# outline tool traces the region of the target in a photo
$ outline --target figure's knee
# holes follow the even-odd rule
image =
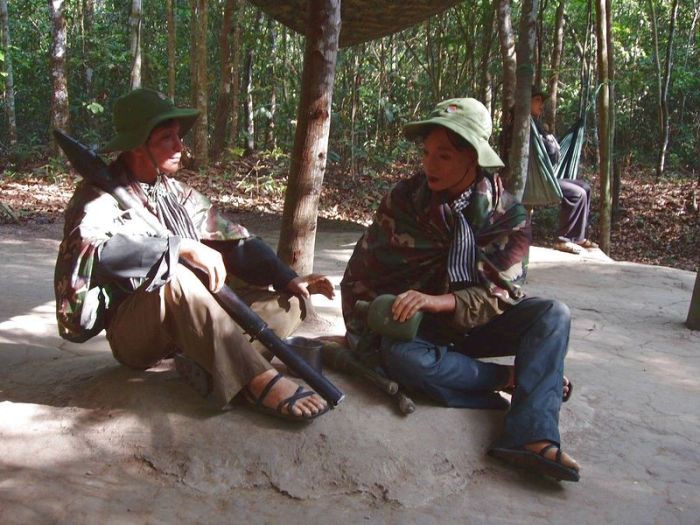
[[[541,304],[542,312],[542,321],[552,328],[569,332],[571,323],[571,313],[569,307],[564,303],[555,299],[543,299]]]
[[[207,302],[212,300],[212,295],[207,287],[197,276],[193,271],[181,264],[178,264],[171,278],[164,287],[166,302],[171,304],[198,303],[203,301]]]
[[[422,384],[439,362],[441,357],[440,348],[428,341],[418,340],[407,342],[396,341],[388,338],[382,338],[381,355],[383,364],[389,374],[396,380],[404,384],[411,386]]]

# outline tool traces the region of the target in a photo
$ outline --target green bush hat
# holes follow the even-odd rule
[[[116,135],[102,148],[101,152],[110,152],[125,151],[137,148],[145,143],[152,130],[159,124],[168,120],[177,119],[180,125],[179,134],[181,138],[189,131],[200,114],[200,110],[189,108],[177,108],[167,96],[155,90],[144,88],[138,88],[117,99],[113,108],[113,119]]]
[[[427,119],[407,124],[403,127],[404,134],[409,140],[425,136],[427,129],[431,126],[439,125],[451,130],[471,144],[477,152],[479,166],[486,168],[497,168],[504,167],[504,164],[498,155],[491,147],[488,141],[492,132],[492,122],[489,112],[483,104],[474,98],[456,98],[442,101],[432,110]]]

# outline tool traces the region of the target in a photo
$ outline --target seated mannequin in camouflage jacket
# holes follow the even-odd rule
[[[373,360],[391,378],[411,390],[421,391],[438,403],[453,407],[484,408],[508,408],[499,391],[512,394],[502,435],[491,449],[491,454],[558,479],[577,481],[579,466],[571,457],[561,452],[558,423],[561,401],[568,399],[572,385],[562,376],[569,335],[570,317],[568,308],[558,301],[526,297],[521,287],[525,274],[530,233],[527,214],[523,206],[504,190],[497,176],[488,172],[504,165],[488,143],[491,132],[491,118],[484,105],[471,98],[441,101],[426,120],[409,124],[403,129],[406,137],[422,139],[423,171],[397,183],[383,199],[373,222],[357,244],[341,283],[343,310],[350,343],[356,346],[365,360]],[[382,294],[396,295],[392,308],[393,320],[403,322],[424,311],[423,318],[414,340],[399,340],[385,334],[373,334],[354,307],[357,300],[369,301]],[[479,358],[515,355],[515,366],[483,362]]]
[[[172,178],[178,170],[182,148],[181,138],[194,125],[199,110],[175,107],[165,96],[152,90],[138,89],[118,99],[113,110],[117,134],[102,151],[122,152],[108,169],[114,178],[167,228],[168,235],[157,234],[132,210],[122,210],[113,196],[84,181],[79,184],[66,210],[64,236],[59,251],[55,274],[57,316],[60,336],[81,343],[105,329],[115,359],[128,366],[143,370],[180,351],[209,373],[215,399],[223,406],[241,391],[257,407],[283,417],[309,420],[327,411],[327,404],[320,396],[279,375],[269,362],[271,355],[257,342],[252,344],[209,292],[219,290],[227,279],[236,278],[238,292],[281,338],[290,335],[305,315],[309,294],[318,293],[333,297],[333,286],[324,275],[313,274],[302,278],[284,264],[264,242],[219,214],[206,197],[187,185]],[[208,289],[179,259],[205,271],[209,277]]]

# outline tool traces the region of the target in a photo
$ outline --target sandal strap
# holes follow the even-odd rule
[[[256,400],[256,404],[262,406],[264,400],[276,383],[283,377],[281,373],[277,373],[277,375],[270,380],[267,384],[263,390],[261,394]]]
[[[559,460],[561,456],[561,451],[560,447],[553,443],[549,443],[551,444],[547,445],[541,449],[538,453],[541,456],[546,458],[545,453],[549,450],[553,448],[556,448],[558,452],[556,458],[557,458],[557,462],[561,462]]]
[[[290,396],[279,403],[276,409],[281,412],[284,407],[287,406],[288,411],[291,411],[295,403],[300,399],[314,395],[314,392],[310,390],[305,390],[303,386],[300,385],[292,396]]]
[[[561,447],[553,443],[551,443],[540,450],[538,454],[546,459],[547,459],[545,455],[547,451],[553,448],[556,448],[555,462],[559,464],[559,465],[563,465],[562,460],[561,462],[562,456],[562,452]]]

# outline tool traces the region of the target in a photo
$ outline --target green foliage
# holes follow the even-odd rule
[[[495,130],[500,128],[501,67],[497,35],[487,25],[493,1],[464,2],[424,23],[379,40],[338,51],[328,159],[344,170],[353,165],[378,170],[392,160],[413,155],[411,145],[402,140],[401,129],[404,123],[420,117],[438,100],[454,96],[482,97],[490,91]],[[104,0],[95,3],[92,17],[84,10],[85,2],[66,2],[68,37],[67,63],[72,133],[90,144],[101,144],[112,134],[111,107],[116,97],[127,91],[130,63],[128,19],[131,2]],[[242,26],[239,73],[244,71],[248,50],[253,52],[253,100],[256,145],[263,150],[269,123],[274,122],[278,151],[289,152],[293,145],[304,53],[305,38],[260,15],[255,7],[245,2],[237,18]],[[653,164],[658,141],[656,72],[647,1],[616,0],[612,26],[615,38],[617,155]],[[48,127],[52,86],[50,70],[51,23],[46,0],[13,0],[9,4],[16,111],[20,143],[12,154],[14,162],[31,161],[43,155],[49,140]],[[669,100],[672,126],[668,168],[672,170],[697,170],[696,145],[700,123],[700,57],[697,34],[698,21],[692,26],[698,1],[681,2],[674,46],[673,74]],[[569,0],[559,94],[557,131],[560,135],[577,119],[581,94],[580,63],[574,35],[581,39],[585,33],[587,0]],[[168,78],[166,2],[143,0],[143,85],[166,91]],[[176,103],[191,105],[190,63],[192,15],[188,0],[174,0],[177,31],[176,54]],[[209,3],[208,51],[210,127],[218,96],[221,52],[219,41],[225,1],[219,0]],[[549,64],[553,39],[554,15],[558,2],[547,2],[542,21],[542,78],[552,75]],[[656,1],[661,48],[667,41],[670,0]],[[589,115],[588,151],[595,152],[594,106]],[[223,158],[241,157],[241,144],[229,144]],[[237,107],[240,130],[244,130],[244,92]],[[4,78],[5,53],[0,49],[0,78]],[[513,25],[517,29],[519,3],[513,3]],[[7,121],[0,121],[0,142],[7,134]],[[273,93],[277,96],[274,111],[270,100]],[[483,56],[491,37],[489,56]],[[275,34],[274,52],[270,32]]]

